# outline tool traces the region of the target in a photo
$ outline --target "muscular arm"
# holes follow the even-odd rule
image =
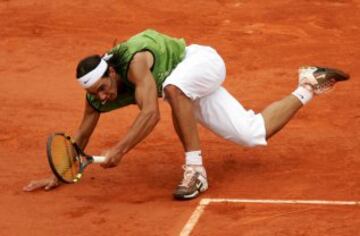
[[[123,139],[118,143],[115,146],[116,153],[121,156],[126,153],[134,147],[141,141],[154,129],[160,118],[158,101],[157,100],[157,88],[153,77],[150,70],[153,62],[152,55],[148,52],[142,52],[135,55],[129,67],[128,76],[129,80],[135,85],[135,95],[136,101],[140,109],[140,112],[133,123],[131,127]]]
[[[85,108],[82,120],[80,125],[78,129],[75,133],[74,138],[75,142],[83,149],[85,149],[90,137],[92,134],[96,126],[100,116],[100,113],[95,110],[91,107],[87,101],[85,101]]]

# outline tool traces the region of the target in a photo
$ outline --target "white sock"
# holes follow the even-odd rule
[[[202,166],[203,165],[202,160],[201,152],[200,150],[198,151],[194,151],[186,152],[185,155],[185,164],[188,165],[198,165]]]
[[[313,97],[314,93],[311,91],[301,86],[300,86],[293,92],[292,93],[293,95],[298,98],[303,105],[307,104]]]

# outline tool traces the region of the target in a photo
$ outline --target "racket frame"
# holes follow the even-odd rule
[[[67,184],[71,184],[76,183],[79,181],[83,174],[84,169],[90,164],[94,162],[94,158],[92,156],[88,155],[72,140],[70,136],[64,133],[60,132],[56,133],[51,134],[48,138],[47,145],[47,155],[50,167],[55,176],[62,182]],[[52,141],[55,136],[59,136],[59,135],[64,137],[65,138],[71,142],[69,143],[73,146],[75,153],[76,151],[76,157],[80,163],[78,172],[73,180],[71,181],[64,179],[60,173],[58,173],[58,172],[53,161],[51,151],[51,147]]]

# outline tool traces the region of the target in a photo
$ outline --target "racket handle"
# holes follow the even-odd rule
[[[96,163],[101,163],[105,162],[106,158],[105,156],[93,156],[93,162]]]

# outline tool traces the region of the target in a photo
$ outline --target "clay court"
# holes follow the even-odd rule
[[[360,227],[360,118],[360,63],[360,0],[257,0],[203,0],[193,1],[95,0],[91,1],[77,0],[50,1],[40,0],[0,0],[0,76],[2,80],[0,87],[0,157],[2,161],[0,168],[0,235],[20,236],[29,234],[42,236],[57,235],[180,235],[244,235],[249,236],[292,235],[305,235],[350,236],[359,235]],[[287,95],[297,87],[297,68],[302,65],[320,65],[340,68],[351,74],[351,80],[337,85],[334,91],[312,100],[280,133],[270,139],[268,147],[245,148],[221,139],[199,126],[205,164],[208,170],[210,189],[197,199],[190,201],[174,201],[172,193],[182,176],[183,152],[172,125],[169,105],[160,100],[161,120],[151,135],[127,155],[118,167],[105,170],[95,165],[89,167],[80,183],[61,187],[52,191],[23,192],[21,188],[31,180],[51,176],[46,156],[46,141],[49,134],[60,130],[73,135],[82,118],[85,94],[75,80],[75,68],[80,59],[91,54],[101,54],[113,46],[114,41],[120,42],[148,27],[176,37],[184,37],[188,44],[195,43],[214,46],[223,57],[227,65],[227,79],[224,86],[247,108],[260,112],[266,105]],[[139,110],[135,105],[103,115],[86,151],[92,154],[100,154],[102,150],[112,145],[124,135]],[[202,208],[190,231],[184,230],[194,212],[201,207],[201,199],[248,199],[248,202],[212,202]],[[272,202],[266,200],[293,200],[352,203],[343,205]],[[264,202],[251,202],[260,199]]]

